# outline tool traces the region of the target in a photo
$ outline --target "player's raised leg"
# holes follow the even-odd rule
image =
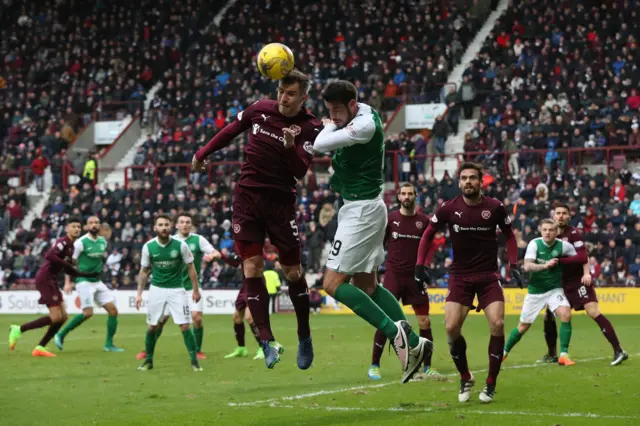
[[[552,311],[547,307],[544,320],[544,336],[548,351],[541,359],[536,362],[541,363],[558,363],[557,349],[557,345],[558,333],[555,318]]]
[[[459,402],[466,402],[470,401],[472,388],[475,384],[475,379],[469,370],[466,352],[467,347],[466,341],[462,335],[462,327],[471,307],[457,302],[447,301],[445,304],[445,325],[451,356],[460,374],[460,379]]]
[[[628,359],[628,355],[626,351],[623,350],[621,346],[614,328],[611,322],[600,312],[598,302],[589,302],[584,305],[584,308],[587,313],[598,325],[605,338],[609,341],[614,351],[614,356],[611,365],[614,366],[618,365]]]
[[[9,346],[12,351],[23,333],[30,330],[41,328],[48,326],[47,331],[37,346],[32,352],[32,356],[47,357],[55,357],[56,355],[51,352],[45,347],[63,325],[67,318],[67,314],[64,305],[49,305],[49,315],[24,324],[20,326],[14,325],[10,326],[9,341]]]

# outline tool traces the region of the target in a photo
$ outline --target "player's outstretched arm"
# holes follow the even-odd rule
[[[305,142],[296,146],[295,141],[295,133],[289,128],[285,128],[283,129],[285,153],[291,171],[294,177],[299,180],[305,176],[313,158],[313,151],[311,147],[311,142],[315,136],[306,131],[302,138]]]
[[[568,264],[583,265],[587,263],[588,259],[588,255],[583,243],[581,242],[576,242],[573,244],[563,241],[563,257],[559,258],[558,261],[561,264]],[[574,247],[577,243],[578,248]]]
[[[45,260],[57,265],[61,266],[65,272],[73,277],[95,277],[99,275],[98,273],[88,273],[79,271],[76,267],[71,264],[60,257],[60,250],[57,245],[47,252],[45,256]]]
[[[530,272],[538,272],[543,271],[550,268],[550,267],[555,264],[550,261],[547,262],[543,264],[539,264],[534,261],[536,260],[526,259],[525,259],[524,263],[524,267],[525,271]]]
[[[372,115],[368,114],[356,118],[344,128],[338,129],[336,125],[329,120],[323,119],[324,129],[318,134],[313,147],[314,150],[321,153],[327,153],[343,147],[351,146],[357,144],[364,144],[369,142],[375,133],[376,129],[376,125]]]

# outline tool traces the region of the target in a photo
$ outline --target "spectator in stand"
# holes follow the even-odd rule
[[[37,190],[41,193],[44,189],[44,179],[45,169],[48,167],[49,163],[46,158],[42,155],[42,150],[38,149],[36,152],[36,157],[31,164],[32,171],[34,175]]]

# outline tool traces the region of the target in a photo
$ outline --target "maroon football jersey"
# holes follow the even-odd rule
[[[72,257],[74,250],[73,242],[66,236],[56,240],[53,246],[48,251],[45,256],[46,259],[51,255],[56,256],[66,262],[72,263]],[[64,266],[62,264],[53,262],[49,260],[45,260],[45,262],[40,268],[37,273],[40,279],[48,278],[54,281],[57,280],[58,275],[64,270]]]
[[[453,248],[453,262],[450,270],[451,274],[460,275],[478,273],[497,272],[498,243],[496,230],[498,226],[504,234],[511,231],[511,221],[502,203],[496,199],[485,196],[478,205],[467,205],[461,195],[451,200],[444,202],[431,219],[431,224],[439,229],[443,229],[446,223],[449,229],[451,243]]]
[[[580,287],[583,274],[583,265],[571,264],[562,264],[563,272],[563,285],[566,287]],[[581,232],[575,227],[568,226],[564,228],[564,232],[557,237],[573,245],[578,254],[586,249]]]
[[[400,209],[399,210],[389,213],[385,236],[387,247],[386,269],[391,271],[410,274],[414,274],[418,248],[421,238],[429,223],[429,217],[419,212],[413,215],[407,216],[401,214]]]
[[[313,144],[322,127],[315,117],[302,110],[295,117],[287,117],[278,112],[277,101],[269,100],[262,100],[256,102],[238,114],[236,120],[224,128],[202,149],[195,155],[200,158],[219,148],[219,141],[224,146],[244,131],[249,131],[249,141],[245,148],[245,160],[242,165],[238,184],[244,187],[272,189],[287,193],[295,192],[296,180],[304,177],[313,157]],[[295,147],[284,148],[284,128],[291,128],[295,134]]]

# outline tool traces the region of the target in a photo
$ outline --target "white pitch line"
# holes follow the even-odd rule
[[[455,410],[428,408],[400,408],[402,407],[390,408],[362,407],[347,407],[329,406],[325,407],[315,406],[306,406],[282,405],[275,403],[265,407],[270,408],[301,409],[347,412],[351,411],[370,412],[395,412],[418,413],[427,413],[450,412],[457,414],[470,414],[493,415],[516,416],[545,417],[589,418],[594,419],[614,419],[625,420],[629,419],[638,420],[640,416],[609,415],[593,413],[582,413],[578,412],[568,413],[533,412],[519,411],[474,410]]]
[[[365,389],[371,389],[380,388],[392,385],[396,385],[400,382],[389,382],[387,383],[366,385],[328,390],[322,390],[310,393],[269,399],[250,402],[229,402],[228,406],[234,407],[253,406],[275,403],[281,401],[291,401],[304,399],[319,396],[360,390]],[[500,370],[533,368],[550,365],[543,363],[538,363],[534,364],[529,364],[509,366],[503,366]],[[610,359],[610,357],[596,357],[594,358],[581,359],[575,360],[579,363],[583,363]],[[448,377],[454,377],[460,374],[456,372],[442,375]],[[487,372],[489,369],[482,369],[478,370],[474,370],[473,373],[480,373]],[[633,356],[638,356],[640,353],[630,355]]]

